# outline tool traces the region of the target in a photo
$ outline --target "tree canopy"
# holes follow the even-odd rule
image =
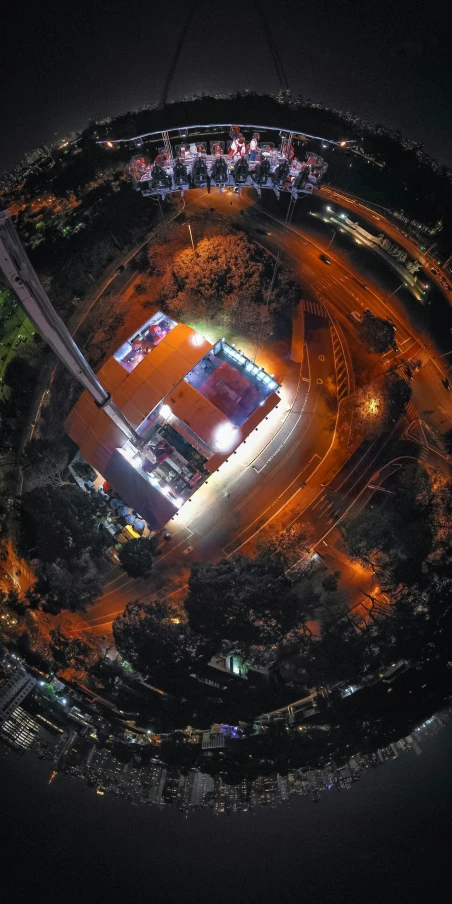
[[[107,541],[103,534],[99,529],[99,519],[103,506],[102,501],[86,493],[76,485],[66,484],[56,487],[48,484],[36,487],[23,495],[20,504],[22,539],[25,555],[32,558],[37,558],[46,563],[54,563],[59,559],[66,561],[77,559],[83,551],[89,551],[94,555],[100,554]]]
[[[273,272],[273,259],[249,240],[243,231],[231,233],[218,230],[216,235],[207,228],[205,237],[198,242],[195,253],[187,243],[187,235],[184,229],[182,246],[179,225],[176,232],[171,232],[169,239],[174,250],[169,264],[167,246],[163,260],[151,247],[150,254],[151,266],[156,266],[161,273],[164,260],[166,264],[161,287],[161,302],[179,317],[214,317],[222,327],[240,326],[241,331],[265,336],[271,332],[273,314],[278,310],[297,303],[300,297],[300,288],[285,268],[279,268],[270,299],[268,295]]]
[[[153,557],[158,547],[158,542],[156,538],[142,537],[138,539],[133,539],[122,545],[119,551],[119,557],[120,563],[125,572],[132,578],[147,577],[151,574],[153,561]]]
[[[383,354],[391,348],[394,342],[394,330],[392,326],[388,321],[369,314],[365,313],[360,327],[361,335],[363,340],[371,351],[378,354]]]
[[[137,600],[128,604],[122,615],[117,617],[113,623],[113,633],[116,646],[120,653],[134,668],[157,681],[161,679],[171,681],[187,675],[190,665],[203,654],[203,642],[190,628],[188,624],[181,621],[179,612],[166,603],[157,601],[146,605]]]
[[[83,611],[100,597],[102,590],[101,580],[99,572],[88,553],[84,552],[78,556],[65,561],[58,559],[52,563],[41,566],[37,580],[31,589],[32,599],[37,600],[42,604],[44,610],[53,614],[57,614],[63,609],[74,611]]]
[[[260,657],[259,650],[275,646],[297,621],[298,610],[290,582],[285,574],[285,562],[280,554],[269,556],[258,554],[254,560],[243,555],[211,565],[194,565],[191,572],[185,604],[190,626],[197,632],[209,638],[226,651],[235,651],[244,658]]]
[[[381,575],[383,584],[394,589],[399,583],[412,584],[418,579],[424,563],[432,548],[431,503],[428,476],[424,470],[415,465],[405,468],[400,479],[386,484],[389,492],[375,494],[372,501],[351,521],[347,522],[343,530],[350,554]]]

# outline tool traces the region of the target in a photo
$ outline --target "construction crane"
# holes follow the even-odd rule
[[[274,64],[281,91],[285,100],[291,98],[291,91],[288,79],[280,56],[277,48],[267,19],[260,2],[255,2],[256,9],[260,17],[264,33]]]
[[[158,106],[158,110],[162,108],[166,105],[169,91],[180,56],[185,38],[197,6],[196,2],[189,10],[188,14],[183,27],[173,56],[164,85]]]

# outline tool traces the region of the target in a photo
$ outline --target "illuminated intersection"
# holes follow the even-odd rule
[[[138,434],[139,444],[133,444],[95,403],[88,392],[84,392],[69,416],[68,431],[86,461],[91,464],[130,508],[140,513],[152,530],[161,529],[196,491],[228,458],[279,402],[279,383],[260,366],[222,339],[213,344],[192,328],[176,322],[158,310],[104,365],[98,375]]]

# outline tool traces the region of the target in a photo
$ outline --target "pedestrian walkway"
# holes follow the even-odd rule
[[[339,403],[342,398],[347,396],[349,392],[349,385],[347,367],[343,352],[342,345],[340,341],[335,327],[332,325],[331,330],[334,360],[336,372],[337,390],[337,399]]]
[[[405,413],[408,420],[412,421],[417,420],[419,416],[417,410],[412,402],[410,401],[408,405]]]
[[[328,318],[327,312],[321,303],[315,302],[310,301],[303,299],[302,303],[303,309],[306,313],[311,313],[323,318]]]
[[[304,359],[304,348],[305,344],[304,339],[304,302],[299,304],[294,312],[292,320],[292,334],[291,357],[292,361],[302,364]]]
[[[420,361],[421,365],[424,366],[430,361],[431,357],[430,352],[426,349],[418,354],[414,355],[410,358],[410,361]]]

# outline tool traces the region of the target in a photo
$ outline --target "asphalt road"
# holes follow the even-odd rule
[[[241,222],[261,244],[274,254],[281,251],[282,260],[296,272],[306,289],[304,294],[306,354],[302,368],[294,362],[288,367],[283,400],[274,413],[276,420],[255,435],[202,487],[171,525],[172,540],[164,543],[151,580],[131,580],[119,568],[110,568],[103,597],[90,610],[86,617],[94,634],[109,634],[113,618],[133,599],[149,600],[158,595],[177,601],[183,599],[190,567],[194,561],[213,561],[240,551],[246,551],[273,519],[288,523],[298,518],[312,520],[320,546],[337,538],[335,524],[350,510],[382,467],[396,454],[398,440],[409,426],[432,418],[431,431],[440,436],[438,411],[444,424],[452,424],[452,397],[441,384],[441,364],[414,332],[401,308],[389,307],[378,287],[354,271],[347,256],[305,233],[295,224],[284,224],[268,210],[257,210],[251,192],[238,195],[227,192],[198,196],[187,192],[186,207],[207,205]],[[344,397],[354,386],[353,360],[363,356],[358,327],[351,317],[351,311],[369,308],[379,317],[390,315],[396,325],[399,353],[390,352],[382,362],[387,368],[399,366],[403,375],[403,361],[422,359],[423,366],[410,383],[414,394],[407,415],[388,436],[381,436],[363,452],[353,453],[326,488],[322,484],[334,432],[338,398]],[[329,266],[319,256],[327,251]],[[419,443],[427,448],[423,440],[425,434],[419,433]],[[437,440],[435,454],[442,454]],[[382,365],[376,360],[376,375]],[[433,450],[436,443],[429,432]],[[298,203],[309,203],[309,197]]]

